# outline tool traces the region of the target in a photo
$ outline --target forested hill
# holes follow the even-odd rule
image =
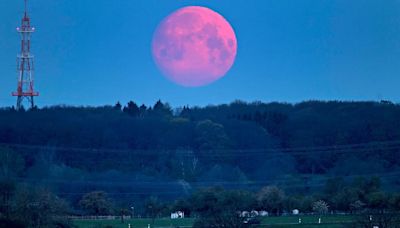
[[[294,178],[304,175],[350,176],[362,174],[379,174],[397,171],[400,164],[399,154],[400,144],[400,106],[389,102],[326,102],[312,101],[295,104],[277,103],[253,103],[235,102],[224,105],[201,107],[185,107],[173,110],[169,105],[159,101],[153,107],[139,106],[130,101],[126,106],[117,105],[101,107],[67,107],[61,106],[23,111],[16,111],[8,108],[0,110],[0,140],[3,150],[16,151],[17,160],[23,160],[24,167],[18,170],[18,175],[24,177],[52,179],[48,175],[73,179],[78,175],[81,179],[86,175],[109,175],[120,178],[130,178],[134,176],[137,180],[182,180],[186,183],[264,183],[290,176]],[[391,182],[391,187],[399,183]],[[110,169],[116,175],[110,174]]]

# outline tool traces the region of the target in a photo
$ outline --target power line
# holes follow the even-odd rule
[[[194,155],[195,153],[203,156],[208,154],[215,155],[248,154],[263,154],[267,153],[270,155],[278,153],[286,152],[291,155],[297,155],[317,153],[325,153],[333,152],[338,153],[348,151],[355,151],[362,150],[362,151],[374,149],[378,150],[385,149],[400,149],[400,141],[395,141],[389,141],[373,142],[358,144],[337,145],[320,147],[308,147],[286,148],[276,148],[254,149],[225,149],[207,150],[185,149],[177,149],[173,150],[169,149],[151,149],[147,150],[141,149],[109,149],[103,148],[99,149],[91,148],[62,147],[56,146],[35,145],[4,143],[0,143],[0,146],[5,147],[22,149],[37,150],[36,152],[43,153],[47,151],[70,151],[86,153],[93,153],[97,154],[101,153],[120,154],[160,155],[160,153],[166,154],[171,153],[182,155]]]
[[[320,181],[318,182],[330,180],[337,178],[344,178],[348,179],[362,177],[367,177],[376,176],[382,179],[388,179],[400,177],[400,171],[397,172],[373,173],[359,174],[355,175],[325,176],[321,176],[307,175],[293,176],[286,178],[278,178],[272,179],[268,181],[245,181],[241,182],[237,181],[218,181],[184,182],[193,185],[248,185],[263,184],[280,183],[284,183],[305,180]],[[49,179],[31,178],[12,178],[15,180],[20,181],[48,183],[67,183],[69,184],[74,183],[91,184],[106,185],[131,186],[136,184],[140,184],[157,186],[161,186],[182,185],[181,180],[171,181],[162,181],[158,180],[150,181],[122,180],[124,181],[111,181],[83,180],[70,180],[58,178],[59,179]]]
[[[322,186],[325,184],[317,184],[314,182],[320,182],[338,177],[350,178],[355,177],[365,177],[368,175],[374,175],[379,176],[385,180],[390,180],[394,178],[398,179],[400,172],[394,172],[392,173],[373,173],[357,175],[326,177],[313,177],[297,176],[288,178],[274,179],[267,181],[230,182],[222,181],[194,182],[189,183],[191,186],[198,187],[202,185],[206,186],[215,185],[222,185],[247,186],[269,184],[276,184],[288,187],[314,187]],[[321,153],[347,154],[350,153],[352,154],[376,150],[384,150],[382,152],[389,152],[397,154],[400,151],[388,151],[400,149],[400,141],[384,141],[382,142],[375,142],[360,144],[352,144],[336,146],[322,147],[295,148],[284,150],[287,152],[293,151],[289,155],[303,155]],[[151,182],[138,181],[130,180],[118,182],[110,181],[76,180],[66,180],[62,179],[50,180],[45,180],[29,178],[19,178],[18,181],[50,183],[76,183],[104,185],[109,185],[130,186],[140,184],[146,184],[160,187],[164,186],[179,185],[178,181],[165,182],[156,180]],[[0,145],[7,147],[13,147],[27,149],[35,149],[33,150],[44,149],[41,152],[60,150],[74,150],[78,149],[82,152],[97,153],[101,152],[122,151],[125,153],[136,152],[148,152],[144,150],[117,150],[81,148],[76,148],[54,147],[27,145],[1,143]],[[253,155],[257,152],[253,150],[225,150],[230,152],[222,155],[226,156],[239,153],[249,152],[249,156]],[[77,164],[100,163],[97,161],[93,161],[71,160],[66,159],[68,164]],[[263,151],[269,151],[269,155],[282,156],[281,149],[277,148],[278,149],[264,149]],[[302,180],[303,179],[308,179],[314,183],[300,184],[294,183]],[[130,164],[126,157],[123,162],[122,160],[116,164]],[[151,150],[149,151],[160,153],[160,151],[164,153],[165,150]],[[185,152],[184,150],[183,154],[187,154],[193,156],[193,152]],[[215,156],[214,154],[206,153],[205,156]],[[165,194],[173,194],[170,190],[169,192],[165,192]],[[103,159],[98,156],[95,157],[98,160]],[[131,194],[146,194],[144,193],[133,193]],[[114,159],[114,163],[116,158],[105,158],[108,159]],[[73,194],[84,194],[82,193],[70,193]],[[173,152],[178,153],[174,149]],[[128,195],[128,193],[123,194]]]
[[[311,155],[315,156],[316,155],[350,155],[362,153],[373,152],[379,150],[379,154],[396,154],[396,155],[400,153],[400,145],[395,146],[383,147],[378,149],[370,148],[353,149],[341,150],[309,151],[290,153],[287,154],[278,152],[272,153],[247,153],[240,150],[234,153],[228,154],[218,154],[218,152],[201,154],[201,152],[193,153],[172,153],[169,155],[175,155],[179,160],[179,157],[186,158],[195,158],[208,157],[208,159],[213,159],[217,160],[228,157],[229,158],[235,159],[239,157],[241,158],[248,157],[263,156],[263,159],[292,156]],[[163,151],[152,152],[154,153],[132,154],[127,154],[127,156],[118,157],[117,155],[107,154],[113,157],[108,156],[104,157],[97,153],[95,157],[85,156],[88,159],[93,159],[84,161],[75,157],[78,155],[74,155],[68,154],[63,155],[62,162],[66,162],[66,164],[103,164],[109,162],[116,162],[118,158],[123,159],[122,161],[118,161],[116,164],[125,165],[129,165],[136,161],[140,161],[140,158],[135,157],[132,155],[139,155],[143,158],[157,156],[168,155],[161,152]],[[264,160],[258,160],[261,161],[266,161]],[[122,154],[117,154],[120,156]]]
[[[146,191],[124,192],[105,192],[109,195],[123,196],[138,195],[166,195],[187,193],[195,191],[204,187],[223,186],[221,185],[207,185],[203,186],[199,186],[191,188],[190,191],[185,191],[184,189],[175,191],[165,191],[153,189],[150,189]],[[306,188],[324,187],[326,183],[306,183],[308,184],[300,183],[285,183],[283,184],[278,184],[277,186],[283,189]],[[61,192],[57,194],[59,195],[82,195],[90,193],[90,191],[86,192]],[[271,182],[270,185],[276,185],[274,182]],[[393,178],[398,178],[398,176],[394,176]],[[157,191],[155,192],[151,192],[151,190]]]

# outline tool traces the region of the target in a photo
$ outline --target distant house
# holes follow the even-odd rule
[[[251,212],[245,211],[243,211],[239,213],[240,217],[246,218],[250,218],[251,216],[251,218],[260,216],[263,217],[268,216],[268,212],[266,211],[260,211],[252,210]]]
[[[240,213],[239,211],[239,215],[241,218],[245,218],[250,217],[250,212],[246,211],[241,211]]]
[[[171,213],[171,219],[177,219],[184,218],[184,212],[180,211],[176,211],[178,212]]]
[[[256,217],[259,216],[259,212],[255,210],[253,210],[250,212],[250,216],[252,217]]]
[[[250,213],[247,211],[244,211],[240,212],[240,217],[247,218],[245,217],[250,217]]]

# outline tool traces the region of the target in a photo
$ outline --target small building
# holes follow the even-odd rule
[[[266,211],[261,211],[253,210],[249,212],[248,211],[244,211],[238,212],[239,216],[243,218],[252,218],[261,216],[262,217],[268,216],[268,212]]]
[[[184,218],[184,212],[180,211],[176,211],[178,212],[171,213],[171,219],[177,219]]]
[[[243,218],[250,217],[250,213],[247,211],[241,211],[240,213],[239,211],[239,216]]]
[[[250,217],[255,217],[259,216],[259,212],[255,210],[252,210],[250,213]]]

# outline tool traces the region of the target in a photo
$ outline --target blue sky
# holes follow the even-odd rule
[[[236,99],[248,101],[271,101],[294,102],[313,99],[322,100],[379,100],[384,99],[400,102],[400,68],[400,0],[392,0],[216,0],[210,1],[156,0],[30,0],[30,13],[36,32],[33,37],[32,51],[36,58],[36,88],[42,95],[36,100],[39,106],[62,104],[73,105],[94,105],[113,104],[117,101],[124,103],[132,99],[138,103],[152,104],[159,99],[170,102],[173,106],[216,104],[230,102]],[[168,81],[159,72],[151,56],[151,42],[154,31],[161,20],[176,9],[191,5],[206,6],[220,13],[230,22],[236,33],[238,41],[238,53],[234,66],[224,78],[208,86],[197,88],[185,88]],[[0,0],[0,106],[14,105],[16,99],[9,94],[16,89],[15,57],[19,49],[19,36],[14,29],[19,25],[23,10],[23,0]]]

